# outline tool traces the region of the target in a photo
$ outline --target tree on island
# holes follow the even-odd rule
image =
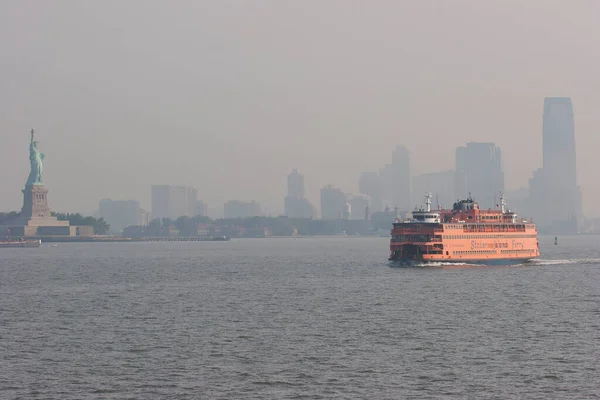
[[[76,226],[92,226],[94,229],[94,233],[98,235],[104,235],[108,233],[110,229],[110,225],[102,218],[96,218],[89,216],[85,217],[78,213],[73,214],[71,213],[52,213],[58,220],[69,221],[70,224]]]
[[[1,212],[0,215],[0,225],[4,225],[4,224],[17,218],[21,215],[19,214],[21,213],[12,211],[13,212]]]
[[[372,235],[380,230],[389,231],[396,218],[396,212],[386,212],[372,213],[372,220],[345,220],[341,219],[327,220],[318,220],[307,218],[289,218],[284,216],[272,217],[261,216],[242,218],[224,218],[214,219],[204,216],[189,217],[185,216],[173,220],[168,218],[154,218],[147,226],[131,231],[136,235],[140,236],[155,237],[174,235],[194,237],[199,234],[199,225],[210,225],[202,228],[203,235],[212,230],[213,234],[233,237],[259,235],[262,227],[273,236],[288,236],[299,235],[303,236],[318,235],[337,235],[344,232],[349,235],[357,234]],[[175,228],[175,231],[169,228]]]

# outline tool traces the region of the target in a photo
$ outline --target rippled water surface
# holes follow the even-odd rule
[[[543,261],[508,267],[452,266],[404,269],[387,267],[387,238],[265,239],[204,243],[67,244],[37,249],[0,249],[0,398],[56,399],[184,399],[409,398],[504,399],[545,398],[596,399],[600,392],[600,237],[564,237],[554,246],[552,237],[542,237],[540,241]]]

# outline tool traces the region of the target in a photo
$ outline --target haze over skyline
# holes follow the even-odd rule
[[[411,151],[411,167],[414,175],[454,168],[455,148],[471,141],[496,143],[502,150],[507,188],[523,187],[542,162],[542,117],[544,97],[570,96],[574,104],[578,178],[582,189],[584,210],[587,216],[600,216],[593,199],[600,195],[595,159],[600,144],[597,94],[600,90],[599,4],[596,0],[565,1],[414,1],[369,2],[325,1],[284,2],[272,1],[239,2],[153,1],[52,2],[8,1],[0,5],[0,158],[0,209],[19,210],[28,169],[28,134],[34,126],[42,152],[46,153],[44,180],[51,192],[51,207],[58,211],[95,211],[101,198],[137,199],[150,210],[150,184],[185,184],[199,188],[198,197],[214,207],[232,199],[258,200],[266,211],[282,212],[288,173],[297,167],[305,176],[306,196],[314,204],[319,204],[319,189],[330,182],[346,192],[357,193],[360,172],[374,170],[390,162],[393,149],[400,143]]]

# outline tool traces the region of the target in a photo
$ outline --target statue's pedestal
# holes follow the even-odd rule
[[[43,185],[32,185],[26,187],[23,191],[24,197],[23,206],[19,217],[6,226],[0,227],[0,235],[13,236],[38,236],[47,235],[52,236],[56,235],[65,236],[70,236],[73,234],[70,226],[69,221],[60,221],[55,217],[51,215],[47,197],[48,189]]]
[[[23,205],[20,216],[24,219],[44,219],[48,218],[50,219],[55,218],[51,216],[51,214],[47,199],[48,189],[45,185],[32,185],[23,189],[24,199]]]

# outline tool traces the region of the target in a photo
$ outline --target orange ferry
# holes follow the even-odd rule
[[[452,209],[431,210],[431,194],[425,197],[426,208],[411,212],[412,217],[404,221],[398,220],[394,223],[391,233],[389,262],[391,266],[411,265],[438,262],[485,264],[513,264],[539,258],[539,244],[536,226],[533,222],[517,218],[517,214],[506,209],[505,198],[501,196],[501,209],[481,210],[471,196],[454,204]]]

